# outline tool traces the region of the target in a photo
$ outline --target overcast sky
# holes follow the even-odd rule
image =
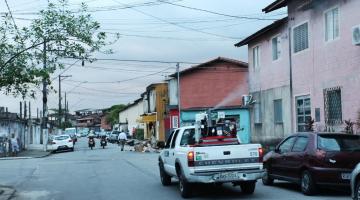
[[[146,6],[122,9],[125,5],[137,5],[147,2],[155,2],[148,0],[125,1],[121,0],[69,0],[75,9],[81,1],[87,3],[94,17],[101,25],[101,30],[109,32],[109,41],[113,40],[113,33],[120,33],[121,37],[116,43],[108,47],[115,52],[111,55],[106,55],[102,53],[96,53],[95,58],[105,58],[147,60],[174,61],[200,63],[220,56],[247,61],[247,51],[245,47],[235,49],[234,44],[263,27],[271,23],[271,20],[243,19],[218,15],[167,4]],[[62,81],[62,91],[67,93],[70,111],[86,108],[102,108],[121,103],[129,103],[138,98],[145,90],[146,86],[152,83],[165,81],[165,76],[175,72],[175,64],[144,63],[111,61],[98,61],[92,64],[85,63],[85,67],[81,67],[81,63],[77,63],[62,74],[73,76]],[[261,13],[261,9],[274,0],[241,1],[237,0],[182,0],[172,2],[189,7],[208,10],[235,16],[244,16],[254,18],[281,19],[286,11],[282,10],[268,14]],[[19,26],[24,26],[30,22],[26,19],[36,18],[36,15],[29,15],[33,12],[46,8],[47,0],[8,0],[9,5]],[[18,112],[20,99],[0,94],[0,106],[8,107],[11,112]],[[39,92],[36,99],[25,99],[32,102],[32,114],[36,116],[36,108],[42,109],[41,93]],[[58,94],[54,93],[49,94],[48,103],[48,108],[58,108]],[[0,12],[7,12],[5,1],[0,1]],[[53,75],[55,79],[52,84],[57,88],[58,84],[56,76],[64,70],[60,70]],[[188,68],[191,64],[181,64],[181,69]],[[71,64],[76,61],[69,60],[63,62]]]

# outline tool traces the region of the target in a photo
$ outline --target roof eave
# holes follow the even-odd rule
[[[284,7],[287,6],[288,0],[276,0],[276,1],[272,3],[263,9],[262,10],[263,12],[268,13]]]
[[[252,41],[260,37],[269,31],[270,31],[277,28],[281,26],[288,21],[288,17],[284,17],[283,19],[278,20],[271,24],[261,29],[255,33],[246,38],[238,43],[237,43],[233,46],[238,47],[240,47],[248,44]]]

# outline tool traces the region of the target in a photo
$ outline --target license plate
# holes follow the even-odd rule
[[[213,176],[213,179],[216,181],[226,181],[239,180],[241,178],[241,174],[236,172],[230,172],[226,173],[220,173]]]
[[[341,173],[341,178],[344,180],[350,180],[351,178],[351,173]]]

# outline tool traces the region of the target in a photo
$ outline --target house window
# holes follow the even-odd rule
[[[253,48],[253,64],[254,68],[256,68],[260,66],[260,57],[259,57],[260,55],[259,50],[260,52],[260,48],[261,47],[257,46]]]
[[[309,47],[308,29],[308,23],[304,23],[304,24],[298,26],[294,28],[293,32],[294,42],[293,40],[294,46],[294,52],[296,53],[306,49]]]
[[[275,123],[281,123],[283,122],[282,109],[282,99],[277,99],[279,100],[274,100],[274,119]]]
[[[278,37],[276,37],[272,39],[272,56],[274,61],[279,59],[280,55],[280,38]]]
[[[325,121],[327,125],[332,125],[341,124],[342,122],[342,111],[341,92],[341,88],[339,87],[334,87],[336,88],[332,88],[326,89],[324,91],[324,99],[325,117]]]
[[[339,8],[335,8],[325,13],[325,39],[326,41],[330,41],[335,39],[339,37]]]
[[[308,131],[306,129],[307,122],[308,123],[311,119],[311,101],[310,96],[301,96],[296,98],[296,106],[297,112],[296,110],[297,118],[297,131],[302,132]]]
[[[259,103],[255,103],[254,106],[254,120],[255,124],[259,124],[262,123],[261,117],[262,119],[261,110],[261,104]]]

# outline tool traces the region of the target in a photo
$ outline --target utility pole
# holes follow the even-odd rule
[[[179,122],[178,126],[180,129],[181,123],[181,105],[180,101],[181,103],[180,99],[181,101],[180,94],[181,94],[180,91],[180,66],[178,62],[176,66],[177,79],[177,83],[178,99],[178,111],[179,115],[178,124]]]
[[[64,97],[65,104],[64,111],[65,109],[64,118],[65,124],[67,121],[67,100],[66,91],[65,93],[65,99]]]
[[[62,104],[61,89],[61,84],[62,78],[72,77],[70,76],[72,75],[64,75],[66,76],[59,75],[58,80],[59,78],[58,82],[59,80],[59,105],[58,118],[59,128],[61,127],[62,115]],[[66,92],[65,94],[65,104],[66,102]]]
[[[47,151],[47,140],[48,136],[47,123],[47,112],[48,114],[47,107],[47,81],[44,77],[42,81],[43,83],[43,107],[42,122],[41,141],[43,143],[44,147],[44,151]],[[47,58],[46,52],[47,50],[46,43],[46,39],[44,39],[43,50],[43,69],[45,69],[47,68],[46,64]]]
[[[62,110],[61,101],[62,103],[61,98],[61,75],[58,76],[59,81],[58,79],[59,83],[59,92],[58,90],[59,96],[59,103],[58,107],[59,105],[58,112],[58,125],[60,129],[61,125],[61,118]]]

